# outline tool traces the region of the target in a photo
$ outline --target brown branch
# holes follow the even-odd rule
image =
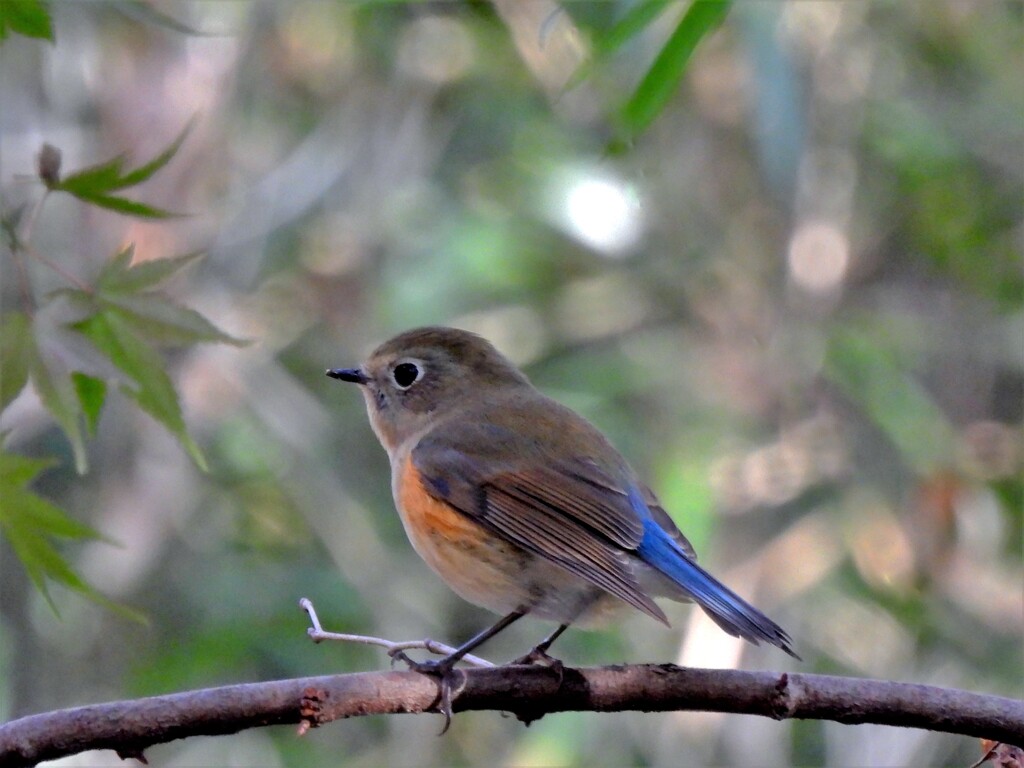
[[[759,715],[774,718],[826,719],[846,723],[874,723],[961,734],[1024,746],[1024,701],[931,686],[820,675],[680,668],[672,665],[633,665],[577,669],[515,666],[463,670],[453,710],[499,710],[513,712],[525,723],[558,711],[655,711],[698,710]],[[300,724],[300,733],[333,720],[361,715],[429,712],[438,702],[437,680],[409,671],[360,673],[238,685],[70,709],[30,716],[0,725],[0,766],[28,765],[91,749],[113,749],[123,757],[140,757],[148,746],[190,736],[227,734],[254,727],[276,724]]]

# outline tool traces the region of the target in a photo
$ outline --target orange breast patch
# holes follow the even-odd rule
[[[398,504],[406,529],[414,545],[418,544],[417,540],[430,539],[441,539],[452,543],[465,542],[466,546],[478,545],[486,534],[482,528],[445,502],[432,497],[424,488],[419,472],[414,465],[411,456],[405,460],[400,479]]]
[[[504,541],[446,503],[433,497],[424,490],[420,475],[409,456],[401,467],[396,490],[396,501],[407,535],[416,551],[432,569],[447,582],[450,587],[466,600],[498,612],[508,612],[524,604],[528,597],[522,577],[525,553],[510,542]]]

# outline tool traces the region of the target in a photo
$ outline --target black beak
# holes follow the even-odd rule
[[[354,369],[328,369],[325,374],[332,378],[348,382],[364,385],[371,379],[359,369]]]

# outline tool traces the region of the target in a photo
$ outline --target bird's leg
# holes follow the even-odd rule
[[[549,635],[529,652],[523,656],[514,660],[509,664],[518,665],[530,665],[539,663],[548,666],[557,671],[561,674],[562,665],[561,661],[550,656],[547,652],[550,647],[553,643],[570,625],[570,623],[564,623],[557,628]]]
[[[400,660],[407,664],[414,671],[439,677],[441,692],[441,698],[438,709],[445,717],[445,723],[440,733],[445,733],[450,726],[452,714],[451,706],[455,665],[468,653],[525,615],[527,610],[517,610],[507,615],[488,628],[479,633],[458,647],[453,652],[441,659],[418,662],[410,659],[402,649],[389,652],[393,660]]]
[[[405,662],[412,670],[428,674],[441,674],[451,669],[467,654],[526,614],[526,610],[517,610],[502,618],[497,622],[468,640],[442,659],[419,662],[410,659],[401,648],[388,653],[393,658]]]
[[[573,613],[558,627],[527,654],[514,660],[510,663],[514,665],[523,665],[542,664],[555,670],[558,674],[561,682],[563,666],[561,661],[550,656],[547,652],[556,639],[562,635],[577,618],[588,610],[599,599],[599,595],[592,595],[587,599],[581,602]]]

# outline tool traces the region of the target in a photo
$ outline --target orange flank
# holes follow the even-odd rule
[[[469,602],[501,612],[516,610],[529,599],[523,576],[526,554],[513,544],[503,541],[487,531],[479,524],[443,501],[432,496],[426,491],[410,455],[403,464],[399,478],[396,501],[407,534],[414,548],[430,567],[452,587],[454,591]]]

